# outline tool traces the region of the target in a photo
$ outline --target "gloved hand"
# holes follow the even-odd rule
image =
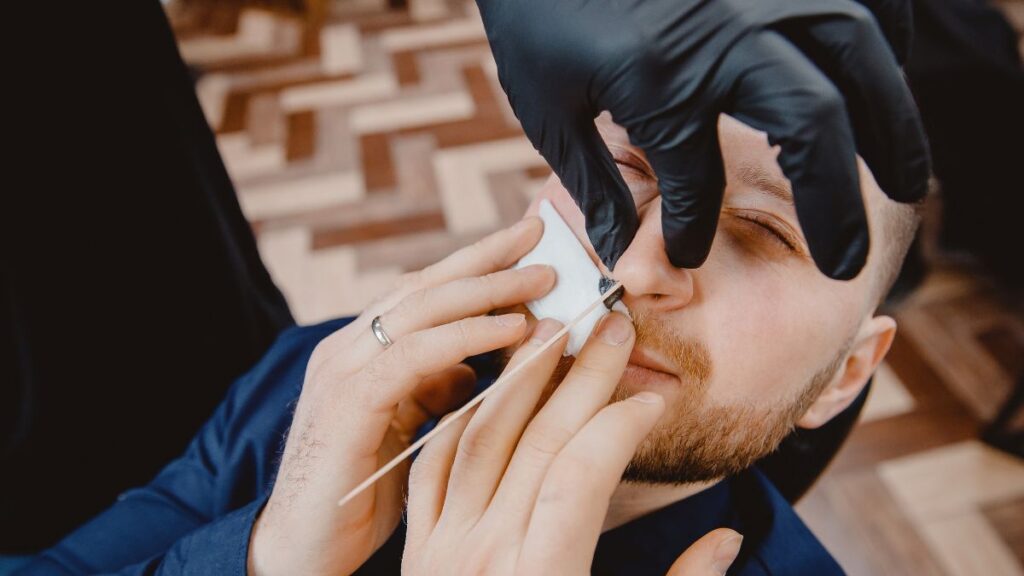
[[[477,0],[497,64],[501,83],[526,133],[576,200],[586,218],[588,234],[602,260],[611,270],[636,233],[639,220],[629,191],[592,121],[603,109],[628,130],[632,142],[644,150],[659,179],[665,242],[671,263],[681,267],[699,267],[708,254],[718,221],[724,181],[717,131],[717,115],[724,112],[768,134],[770,144],[782,146],[778,162],[792,184],[799,221],[818,269],[835,279],[856,277],[867,257],[869,238],[854,154],[862,155],[882,189],[896,201],[914,201],[924,196],[930,169],[927,145],[915,104],[898,68],[909,44],[910,10],[906,0],[869,0],[883,25],[861,4],[846,0]]]

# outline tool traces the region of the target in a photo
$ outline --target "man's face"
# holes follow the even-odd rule
[[[597,125],[630,188],[641,219],[635,239],[618,262],[613,276],[627,288],[624,298],[637,327],[637,345],[616,393],[616,400],[646,389],[656,391],[666,399],[667,412],[641,447],[626,473],[627,480],[669,483],[709,480],[739,471],[775,448],[843,364],[850,341],[873,309],[871,282],[877,252],[873,250],[866,268],[853,282],[831,281],[815,268],[799,226],[787,184],[765,135],[723,115],[719,134],[727,181],[717,233],[707,262],[697,270],[676,269],[667,260],[661,228],[661,207],[657,184],[641,150],[632,146],[625,131],[603,114]],[[557,178],[550,178],[537,197],[550,199],[597,264],[599,260],[587,238],[582,214]],[[882,192],[863,168],[860,176],[870,218],[871,204],[882,200]],[[537,211],[536,200],[527,214]]]

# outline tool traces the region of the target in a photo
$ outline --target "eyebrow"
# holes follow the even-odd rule
[[[737,177],[742,183],[747,185],[776,198],[790,206],[794,205],[793,195],[790,187],[787,182],[770,174],[760,166],[749,163],[745,163],[739,166]]]

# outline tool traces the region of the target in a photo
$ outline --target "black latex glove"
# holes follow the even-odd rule
[[[679,267],[699,267],[707,256],[716,228],[725,181],[717,135],[717,117],[722,111],[768,134],[770,143],[781,145],[780,165],[792,184],[799,221],[818,269],[834,279],[854,278],[865,263],[869,241],[854,152],[863,156],[884,192],[899,202],[922,198],[929,174],[929,156],[917,110],[898,66],[909,44],[910,10],[907,0],[867,0],[882,24],[863,5],[845,0],[478,0],[502,85],[526,133],[573,196],[585,216],[589,236],[601,259],[611,270],[634,236],[639,223],[632,197],[592,120],[606,109],[646,154],[659,180],[663,211],[662,226],[670,262]]]

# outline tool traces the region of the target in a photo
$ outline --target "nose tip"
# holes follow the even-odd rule
[[[641,305],[647,309],[666,312],[682,308],[688,305],[692,301],[694,293],[694,284],[692,271],[684,269],[677,269],[673,267],[673,274],[660,274],[656,271],[648,271],[638,274],[628,273],[615,275],[623,282],[625,291],[621,300],[630,308],[636,305]]]
[[[665,251],[660,229],[655,236],[644,233],[638,234],[633,242],[619,260],[614,271],[615,279],[621,281],[625,289],[623,300],[627,305],[640,304],[649,309],[663,311],[667,311],[683,307],[690,303],[694,295],[695,288],[693,271],[676,267],[671,264]]]

